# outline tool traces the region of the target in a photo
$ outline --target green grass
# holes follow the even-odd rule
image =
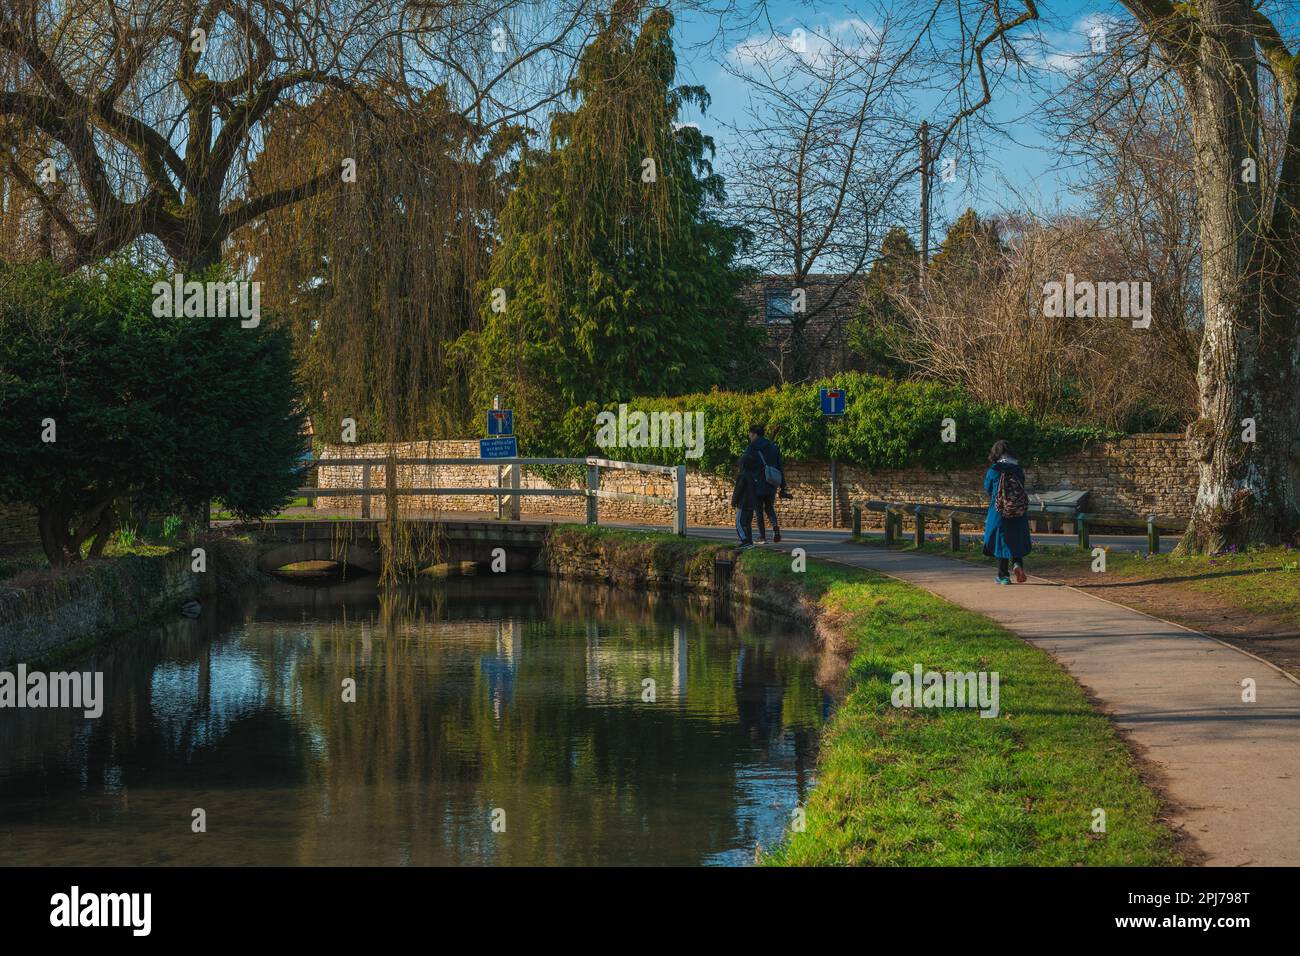
[[[24,573],[45,570],[48,566],[48,561],[40,548],[11,553],[0,556],[0,582]]]
[[[128,556],[158,556],[174,550],[177,545],[173,542],[149,541],[136,537],[121,537],[113,536],[106,545],[102,557],[109,558]],[[39,547],[0,556],[0,582],[31,572],[49,571],[49,561]],[[87,542],[82,549],[84,558],[90,547]]]
[[[165,554],[175,549],[176,545],[164,543],[152,543],[141,540],[136,540],[129,542],[110,540],[103,551],[103,557],[108,558],[127,556],[133,556],[150,557]]]
[[[1096,580],[1160,584],[1169,590],[1169,613],[1176,616],[1180,592],[1189,592],[1209,599],[1226,609],[1262,616],[1284,616],[1300,627],[1300,550],[1282,546],[1254,548],[1215,555],[1177,555],[1166,553],[1150,556],[1107,548],[1105,574],[1096,573]],[[1055,574],[1091,574],[1092,554],[1074,547],[1058,545],[1036,545],[1027,560],[1027,570],[1050,579]],[[963,541],[963,551],[951,552],[945,536],[926,541],[922,551],[994,567],[991,560],[981,556],[977,540]],[[883,548],[882,537],[863,537],[859,543]],[[910,542],[894,546],[906,550],[916,550]]]
[[[797,586],[820,603],[824,623],[839,627],[855,647],[845,678],[844,696],[823,735],[815,785],[805,807],[806,827],[761,860],[768,865],[1171,865],[1182,862],[1169,829],[1161,822],[1159,801],[1139,777],[1132,758],[1107,719],[1090,706],[1079,686],[1050,657],[991,622],[907,584],[859,569],[809,559],[805,573],[792,572],[789,555],[749,550],[738,555],[737,573]],[[984,719],[973,709],[906,709],[892,706],[890,676],[897,671],[911,672],[917,662],[932,671],[997,671],[1000,679],[1000,716]],[[588,532],[617,546],[620,538],[639,552],[662,547],[678,557],[727,549],[722,546],[652,534],[600,529]],[[1095,808],[1106,811],[1106,833],[1092,832]]]
[[[223,504],[219,501],[213,501],[211,507],[211,520],[233,520],[236,516],[231,512],[225,509]],[[304,496],[292,498],[285,506],[285,509],[292,508],[304,508],[312,506],[310,500]],[[268,520],[282,519],[287,520],[302,520],[300,515],[283,515],[278,513],[274,515],[268,516]],[[326,517],[319,520],[331,520]]]
[[[808,802],[806,832],[794,834],[771,862],[789,864],[1006,865],[1160,865],[1178,862],[1170,833],[1160,822],[1158,799],[1140,780],[1130,756],[1106,718],[1094,711],[1075,682],[1051,658],[987,620],[895,580],[865,575],[865,580],[845,581],[828,589],[821,605],[843,620],[859,642],[847,676],[848,692],[823,740],[817,784]],[[972,709],[908,709],[891,706],[891,674],[911,670],[916,663],[934,671],[997,671],[1000,678],[1000,716],[985,719]],[[1091,831],[1094,807],[1106,810],[1107,834]]]

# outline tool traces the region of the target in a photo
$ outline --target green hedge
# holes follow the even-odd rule
[[[704,449],[701,458],[687,458],[683,448],[598,447],[596,417],[602,409],[617,413],[618,405],[600,406],[592,403],[572,409],[556,427],[525,434],[524,454],[541,457],[582,457],[593,453],[622,460],[671,465],[694,464],[714,472],[730,472],[747,443],[747,428],[754,422],[780,426],[778,443],[785,457],[792,460],[837,460],[875,470],[893,470],[917,465],[936,470],[982,465],[993,442],[1000,438],[1010,441],[1024,463],[1046,460],[1080,449],[1087,441],[1118,437],[1118,433],[1096,427],[1063,426],[1039,423],[1008,407],[978,403],[958,389],[925,382],[893,380],[859,373],[851,373],[805,385],[787,385],[756,393],[712,392],[666,398],[635,399],[627,403],[629,412],[677,411],[704,414]],[[847,389],[846,415],[835,421],[821,415],[819,389],[832,386]],[[948,444],[940,440],[945,417],[956,422],[956,441]]]

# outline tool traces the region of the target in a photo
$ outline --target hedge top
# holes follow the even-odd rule
[[[626,460],[670,465],[693,464],[714,472],[730,472],[748,442],[747,431],[751,423],[765,423],[769,433],[779,425],[778,444],[787,460],[837,460],[877,471],[919,466],[939,470],[982,465],[993,442],[1006,438],[1026,464],[1076,451],[1089,441],[1120,437],[1104,428],[1038,422],[1009,407],[978,402],[959,389],[928,382],[900,381],[859,373],[848,373],[802,385],[785,385],[754,393],[718,391],[665,398],[638,398],[627,402],[627,414],[661,412],[703,413],[704,437],[702,456],[689,459],[683,447],[618,447],[616,456]],[[597,414],[603,410],[618,414],[619,404],[603,406],[591,403],[570,409],[556,430],[535,430],[529,442],[531,452],[557,456],[580,457],[597,451],[608,454],[616,450],[597,446]],[[832,421],[821,414],[819,395],[822,387],[839,387],[847,390],[847,407],[844,416]]]

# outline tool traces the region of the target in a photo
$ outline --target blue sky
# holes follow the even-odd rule
[[[1041,95],[1005,89],[993,104],[989,113],[1006,126],[1008,138],[988,141],[984,162],[970,179],[963,175],[950,185],[937,182],[932,210],[939,230],[969,205],[984,213],[1031,206],[1040,210],[1072,205],[1070,172],[1062,168],[1060,158],[1033,120]],[[744,123],[745,83],[728,74],[717,61],[746,38],[758,42],[772,36],[766,24],[734,30],[723,39],[715,39],[717,20],[678,15],[679,82],[705,85],[713,100],[707,114],[683,117],[699,124],[703,132],[714,137],[719,151],[714,166],[724,171],[731,139],[724,123]],[[1071,57],[1087,52],[1090,42],[1089,33],[1100,17],[1115,16],[1119,9],[1117,3],[1094,0],[1044,0],[1039,4],[1043,20],[1039,27],[1047,46],[1042,56]],[[775,29],[786,35],[797,27],[824,32],[833,24],[851,18],[868,18],[870,4],[776,1],[768,4]],[[709,50],[696,50],[694,45],[709,42]]]

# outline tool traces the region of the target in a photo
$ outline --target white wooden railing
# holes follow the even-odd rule
[[[655,465],[590,457],[583,459],[555,458],[330,458],[313,459],[303,465],[304,472],[321,467],[361,467],[361,485],[354,487],[301,487],[296,492],[313,504],[317,498],[340,497],[359,497],[361,501],[361,519],[370,519],[372,497],[431,496],[495,496],[498,501],[498,516],[503,518],[503,501],[509,499],[509,520],[519,520],[521,496],[582,497],[586,499],[586,524],[598,524],[600,500],[623,500],[663,506],[672,509],[671,529],[674,533],[685,536],[687,510],[686,467]],[[497,468],[497,484],[478,487],[398,487],[397,467],[420,467],[447,466]],[[663,497],[600,489],[601,469],[645,472],[672,476],[674,485],[673,497]],[[541,488],[520,486],[522,467],[543,465],[586,465],[586,483],[584,488]],[[374,468],[384,468],[384,485],[378,486],[372,482]]]

